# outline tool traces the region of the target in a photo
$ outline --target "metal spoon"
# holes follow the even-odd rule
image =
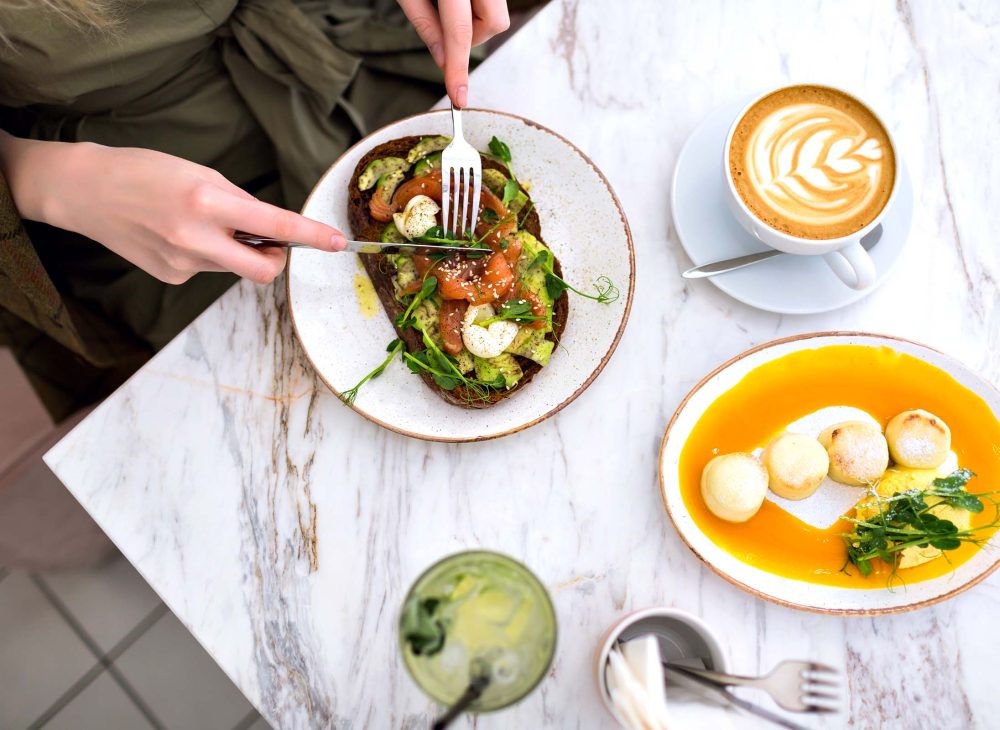
[[[682,277],[690,279],[710,277],[738,269],[766,260],[785,253],[777,250],[771,250],[699,265],[682,273]],[[861,239],[861,244],[865,250],[871,250],[879,241],[883,232],[883,228],[880,224]]]

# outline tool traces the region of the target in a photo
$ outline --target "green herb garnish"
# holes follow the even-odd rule
[[[967,469],[960,469],[946,477],[934,479],[929,488],[907,490],[888,497],[874,496],[879,513],[866,520],[846,517],[840,518],[853,524],[853,530],[841,534],[847,546],[848,562],[855,565],[863,576],[871,575],[872,561],[877,558],[892,566],[895,574],[899,553],[909,547],[932,547],[945,551],[957,549],[964,543],[980,544],[984,538],[976,533],[1000,525],[1000,506],[990,495],[995,493],[971,494],[964,488],[974,473]],[[979,514],[984,508],[983,498],[992,502],[997,510],[997,516],[988,524],[961,530],[951,521],[937,516],[930,511],[941,504]],[[938,498],[932,504],[927,503],[927,497]]]
[[[554,259],[552,253],[547,250],[541,250],[530,266],[540,266],[545,273],[545,283],[547,291],[554,301],[568,289],[579,295],[603,304],[609,304],[617,300],[620,295],[619,290],[607,276],[601,276],[594,282],[594,286],[598,293],[594,295],[588,294],[577,289],[557,275],[554,271]]]
[[[507,179],[504,185],[502,197],[502,204],[505,208],[509,206],[510,202],[514,200],[519,191],[519,187],[515,180],[511,179]]]
[[[500,140],[494,135],[489,142],[489,149],[491,154],[505,164],[512,180],[517,180],[511,167],[512,156],[508,145]],[[506,185],[505,187],[505,195],[506,193]]]
[[[395,339],[387,346],[386,351],[389,353],[383,362],[364,377],[352,388],[340,394],[341,400],[349,405],[353,404],[361,387],[368,381],[381,375],[396,354],[403,350],[405,344],[399,339]]]
[[[519,223],[517,223],[517,229],[523,229],[524,224],[533,209],[533,201],[530,201],[523,214]]]
[[[507,320],[519,323],[525,323],[544,320],[548,317],[533,314],[532,305],[528,300],[521,299],[519,300],[511,300],[500,305],[495,316],[489,318],[477,323],[479,326],[486,327],[495,322]]]
[[[415,294],[405,311],[398,316],[395,323],[402,329],[406,329],[412,326],[415,321],[411,316],[419,304],[433,295],[438,285],[438,281],[434,276],[424,278],[422,285],[421,290]]]
[[[404,351],[403,358],[409,369],[416,374],[428,373],[438,386],[445,390],[452,391],[460,385],[466,390],[470,400],[484,400],[489,397],[489,389],[499,390],[505,387],[506,382],[501,373],[494,381],[485,381],[465,376],[458,367],[455,360],[441,350],[419,323],[413,323],[413,327],[421,332],[425,349],[415,353]]]
[[[414,595],[404,606],[401,621],[401,630],[404,642],[408,644],[413,654],[419,656],[431,656],[442,650],[445,642],[445,626],[441,619],[435,615],[440,604],[440,599],[432,597],[422,599]]]
[[[440,226],[434,226],[422,235],[412,238],[413,242],[433,245],[454,246],[468,248],[470,253],[464,254],[470,258],[482,258],[490,249],[481,239],[477,239],[472,235],[465,239],[452,237]],[[443,253],[437,261],[442,260],[453,254]]]

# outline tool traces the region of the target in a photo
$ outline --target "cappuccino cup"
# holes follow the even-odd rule
[[[792,255],[820,255],[846,285],[859,291],[870,287],[877,277],[874,263],[860,240],[880,224],[893,202],[897,186],[897,155],[889,130],[868,106],[848,93],[832,87],[808,84],[784,87],[758,96],[738,114],[727,135],[723,157],[723,170],[730,210],[744,229],[767,246]]]

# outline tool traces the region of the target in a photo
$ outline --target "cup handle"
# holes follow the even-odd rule
[[[859,240],[842,249],[825,254],[824,259],[836,275],[848,286],[856,290],[865,290],[874,283],[876,276],[875,266],[869,254],[862,246]]]

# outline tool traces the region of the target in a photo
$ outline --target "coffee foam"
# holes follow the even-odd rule
[[[807,238],[836,238],[860,230],[881,212],[892,190],[895,173],[895,158],[886,131],[865,105],[840,92],[822,87],[805,86],[785,88],[758,101],[740,120],[730,146],[730,174],[743,201],[764,222],[791,235]]]

